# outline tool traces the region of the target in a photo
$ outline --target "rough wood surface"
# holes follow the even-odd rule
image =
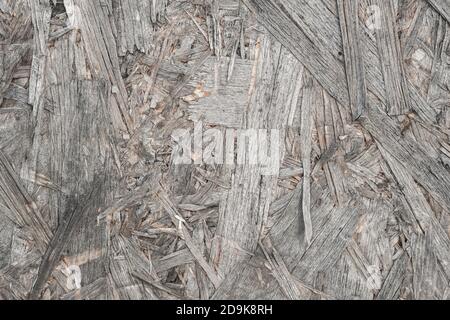
[[[0,0],[0,299],[324,299],[448,299],[450,295],[450,2],[446,0],[55,0]]]

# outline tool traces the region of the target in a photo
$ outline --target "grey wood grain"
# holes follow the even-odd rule
[[[428,0],[429,4],[439,12],[447,21],[448,23],[450,20],[450,2],[447,0],[437,1],[439,0]]]
[[[232,299],[261,300],[280,299],[301,300],[386,299],[449,299],[450,259],[450,157],[449,6],[447,0],[356,1],[334,0],[143,0],[0,0],[0,299],[91,300]],[[270,171],[265,158],[275,152],[279,160]],[[186,137],[185,146],[177,137]]]

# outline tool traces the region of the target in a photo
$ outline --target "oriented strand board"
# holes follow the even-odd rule
[[[450,290],[450,33],[448,0],[187,0],[0,0],[0,299],[295,299],[448,299]]]

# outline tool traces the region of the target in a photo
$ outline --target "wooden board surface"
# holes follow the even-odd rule
[[[448,0],[187,0],[0,0],[0,299],[326,299],[448,299],[450,290],[450,4]]]

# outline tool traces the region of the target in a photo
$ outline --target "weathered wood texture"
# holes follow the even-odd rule
[[[448,0],[141,0],[0,0],[0,299],[448,299],[450,290],[450,33]]]

